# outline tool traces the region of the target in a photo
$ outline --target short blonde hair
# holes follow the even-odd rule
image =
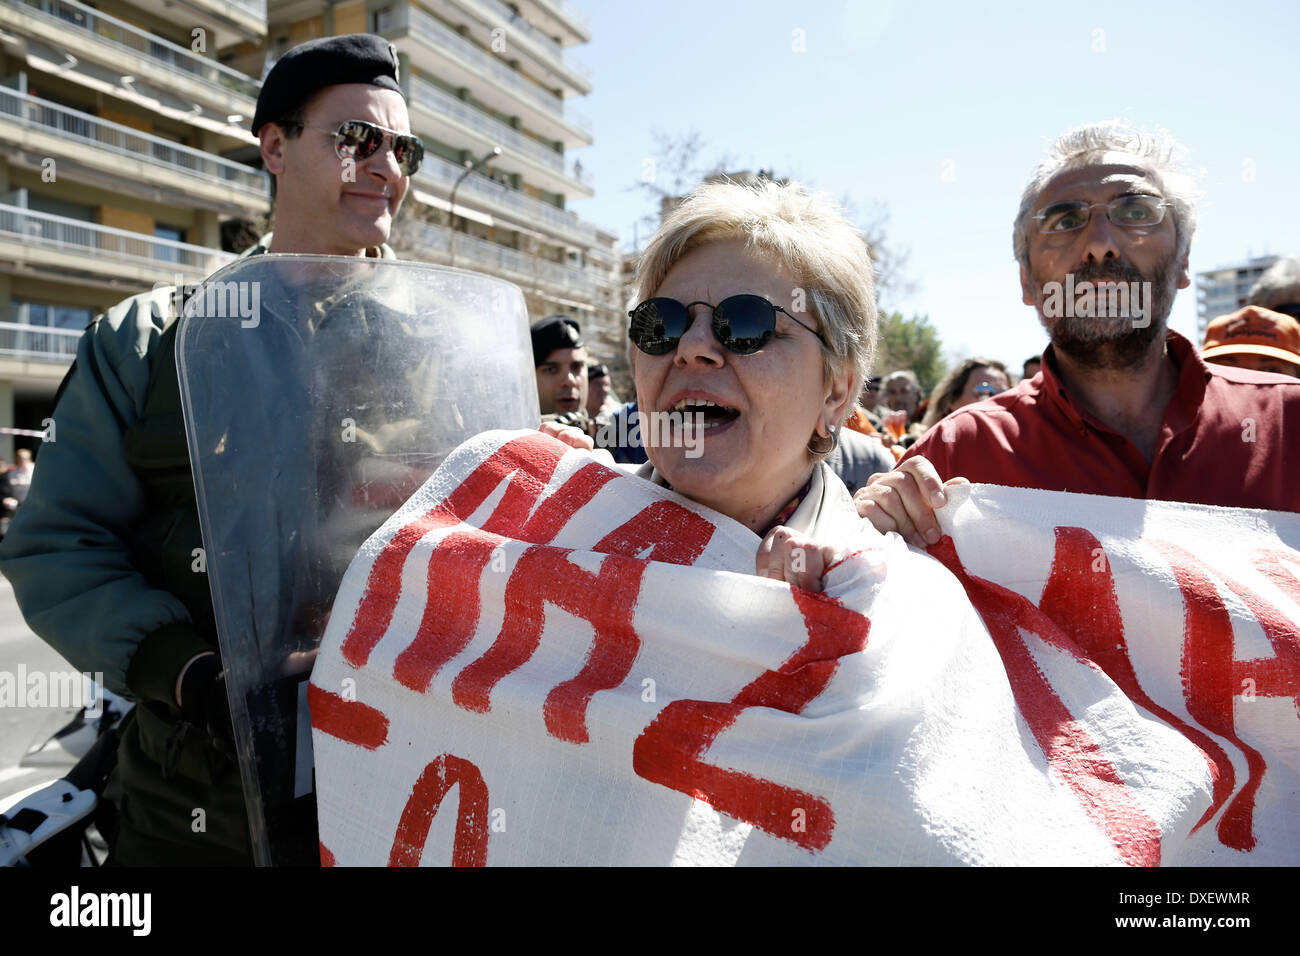
[[[823,358],[827,379],[852,371],[851,395],[856,396],[870,371],[876,344],[877,316],[872,265],[863,236],[825,195],[809,193],[801,184],[760,180],[746,185],[727,181],[698,186],[665,220],[644,251],[638,265],[635,284],[635,302],[652,297],[675,264],[693,250],[711,242],[743,240],[748,251],[775,255],[800,283],[828,346]]]

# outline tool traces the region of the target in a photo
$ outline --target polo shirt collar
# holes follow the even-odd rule
[[[1175,434],[1191,426],[1203,401],[1211,372],[1191,342],[1174,330],[1166,330],[1166,342],[1168,351],[1179,370],[1179,380],[1174,394],[1165,410],[1164,422]],[[1057,370],[1053,347],[1049,343],[1042,356],[1040,395],[1052,402],[1071,424],[1084,432],[1088,427],[1113,433],[1111,428],[1075,404]]]

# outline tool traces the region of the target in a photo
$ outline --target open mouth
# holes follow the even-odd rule
[[[716,427],[730,423],[739,417],[740,413],[738,409],[716,403],[706,399],[689,398],[678,401],[671,410],[689,417],[687,421],[695,421],[702,420],[703,426],[707,428]]]

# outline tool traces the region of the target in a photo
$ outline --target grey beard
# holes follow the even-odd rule
[[[1168,317],[1176,291],[1169,279],[1175,258],[1159,265],[1151,279],[1152,297],[1148,324],[1136,328],[1131,317],[1093,317],[1063,316],[1050,321],[1043,318],[1040,304],[1040,320],[1048,332],[1054,351],[1067,356],[1078,366],[1090,369],[1124,370],[1138,367],[1148,359],[1153,341],[1164,341]],[[1076,283],[1108,278],[1120,281],[1146,281],[1146,277],[1133,267],[1115,264],[1108,266],[1085,267],[1074,274]]]

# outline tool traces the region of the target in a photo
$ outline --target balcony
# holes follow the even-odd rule
[[[564,157],[562,153],[526,136],[511,126],[486,114],[418,77],[412,77],[411,82],[412,97],[421,102],[433,111],[456,120],[465,126],[484,135],[489,141],[499,144],[549,168],[560,172],[564,171]]]
[[[491,30],[503,27],[514,42],[514,47],[520,52],[532,58],[542,69],[573,89],[583,94],[591,92],[591,71],[585,64],[568,58],[558,42],[517,14],[500,0],[459,0],[461,5],[475,13]]]
[[[0,22],[43,40],[73,56],[107,65],[125,74],[141,75],[181,96],[208,105],[224,115],[239,113],[250,118],[261,86],[256,80],[146,31],[73,0],[0,0]]]
[[[70,364],[75,355],[83,330],[49,327],[16,322],[0,322],[0,356],[29,361],[36,361],[66,365]]]
[[[563,25],[583,42],[590,42],[590,33],[589,24],[585,16],[565,0],[531,0],[534,6],[544,12],[547,17],[557,21]]]
[[[599,303],[599,294],[592,275],[586,271],[569,267],[463,233],[456,233],[454,241],[455,264],[460,267],[482,272],[512,281],[528,289],[541,290],[551,295],[573,300],[579,305],[594,306]],[[449,229],[429,223],[420,223],[413,226],[411,237],[436,262],[447,263],[451,259],[452,234]]]
[[[550,191],[563,193],[576,192],[575,186],[581,186],[586,193],[591,194],[584,174],[581,178],[571,165],[567,169],[564,154],[532,139],[510,125],[498,120],[419,77],[411,77],[410,84],[412,105],[438,120],[459,128],[462,137],[454,141],[461,145],[466,138],[472,141],[464,147],[476,152],[494,145],[502,146],[504,150],[495,165],[508,172],[518,174]],[[416,121],[417,131],[423,125]]]
[[[194,27],[200,27],[209,33],[207,40],[210,47],[223,49],[242,41],[265,43],[267,36],[267,0],[131,0],[131,4],[167,22],[183,24],[187,33]]]
[[[226,0],[231,3],[258,18],[262,20],[266,20],[267,10],[267,4],[266,0]]]
[[[486,52],[418,7],[407,5],[395,10],[395,25],[384,33],[391,38],[399,38],[403,32],[420,41],[421,47],[410,51],[414,63],[421,68],[445,77],[455,85],[473,88],[478,98],[500,113],[513,116],[525,108],[531,110],[528,126],[547,138],[567,143],[582,144],[591,143],[590,122],[582,118],[566,114],[563,100],[514,70],[502,60]]]
[[[196,204],[229,214],[265,213],[269,208],[269,180],[264,172],[54,103],[0,87],[0,131],[11,123],[19,129],[16,134],[6,129],[4,138],[38,157],[54,155],[66,162],[97,171],[108,180],[103,184],[119,191],[191,205]]]
[[[545,231],[586,248],[596,241],[596,228],[573,213],[556,207],[496,182],[476,171],[465,178],[458,193],[458,201],[467,200],[528,227]],[[465,168],[427,152],[415,181],[446,197]]]
[[[83,221],[0,204],[0,262],[5,271],[21,270],[25,273],[83,277],[87,284],[106,286],[130,286],[138,290],[150,288],[158,281],[176,282],[178,276],[190,281],[199,281],[236,257],[219,250],[182,243]]]

